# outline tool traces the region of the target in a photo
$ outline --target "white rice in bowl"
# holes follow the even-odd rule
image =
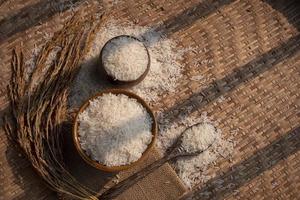
[[[81,148],[85,151],[86,154],[94,160],[106,166],[120,166],[129,164],[138,160],[151,142],[152,140],[152,119],[144,106],[135,99],[123,94],[115,94],[107,93],[93,99],[83,112],[80,113],[78,117],[79,124],[78,131]]]
[[[133,81],[138,79],[144,74],[147,69],[148,64],[149,60],[149,56],[146,48],[143,43],[136,39],[128,36],[120,36],[110,40],[102,49],[102,61],[104,68],[108,75],[112,77],[114,80],[125,81]]]

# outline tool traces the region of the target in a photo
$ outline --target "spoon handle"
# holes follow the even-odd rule
[[[166,156],[162,158],[156,161],[155,161],[141,170],[135,173],[126,179],[122,181],[116,185],[112,187],[100,195],[99,198],[102,200],[109,200],[113,199],[129,188],[136,183],[161,166],[167,162],[171,159],[173,159],[169,156]]]

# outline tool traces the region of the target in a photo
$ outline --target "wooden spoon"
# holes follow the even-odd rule
[[[189,127],[182,132],[177,140],[167,151],[166,155],[160,159],[147,166],[114,186],[109,189],[100,195],[100,199],[103,200],[109,200],[113,199],[122,193],[140,180],[142,179],[155,170],[167,162],[172,161],[174,161],[179,158],[186,157],[196,156],[202,153],[211,147],[215,140],[204,149],[191,152],[187,151],[182,145],[182,139],[187,130],[191,129],[192,127],[201,125],[204,123],[198,123],[191,126]]]

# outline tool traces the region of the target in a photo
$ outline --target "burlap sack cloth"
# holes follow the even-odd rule
[[[141,181],[136,184],[117,198],[119,200],[142,200],[146,199],[153,200],[174,200],[179,198],[186,190],[184,186],[177,176],[174,171],[169,164],[165,164]],[[145,162],[145,165],[153,161],[158,158],[158,154],[157,154],[156,150],[153,150],[151,156],[150,154]],[[142,166],[138,166],[137,168],[132,170],[121,173],[121,178],[125,177],[133,171],[134,171]]]

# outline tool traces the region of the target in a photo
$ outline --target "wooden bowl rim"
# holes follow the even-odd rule
[[[147,75],[150,69],[151,61],[150,54],[148,49],[145,44],[141,40],[134,36],[128,35],[124,35],[124,34],[112,38],[107,41],[102,48],[100,54],[99,58],[100,62],[100,67],[102,67],[103,68],[105,73],[108,78],[109,81],[114,84],[119,86],[128,88],[136,85],[143,81]],[[146,69],[142,75],[138,78],[135,80],[131,80],[127,81],[121,80],[116,79],[107,73],[105,66],[103,62],[102,55],[103,57],[103,51],[107,44],[113,40],[114,40],[121,37],[128,37],[138,41],[142,43],[147,53],[148,61]]]
[[[79,109],[75,117],[73,125],[73,141],[76,148],[76,149],[85,162],[94,167],[103,171],[110,172],[115,172],[125,170],[134,166],[141,162],[146,156],[154,145],[157,135],[157,122],[154,114],[150,107],[147,104],[142,98],[135,94],[126,90],[122,89],[108,89],[94,95],[84,102]],[[109,94],[107,93],[118,94],[123,94],[131,98],[135,99],[146,109],[153,121],[152,126],[152,139],[146,150],[144,151],[142,155],[138,160],[126,165],[118,166],[107,166],[95,161],[88,156],[81,147],[79,140],[78,129],[78,117],[81,112],[89,105],[90,100],[92,100],[104,94]]]

